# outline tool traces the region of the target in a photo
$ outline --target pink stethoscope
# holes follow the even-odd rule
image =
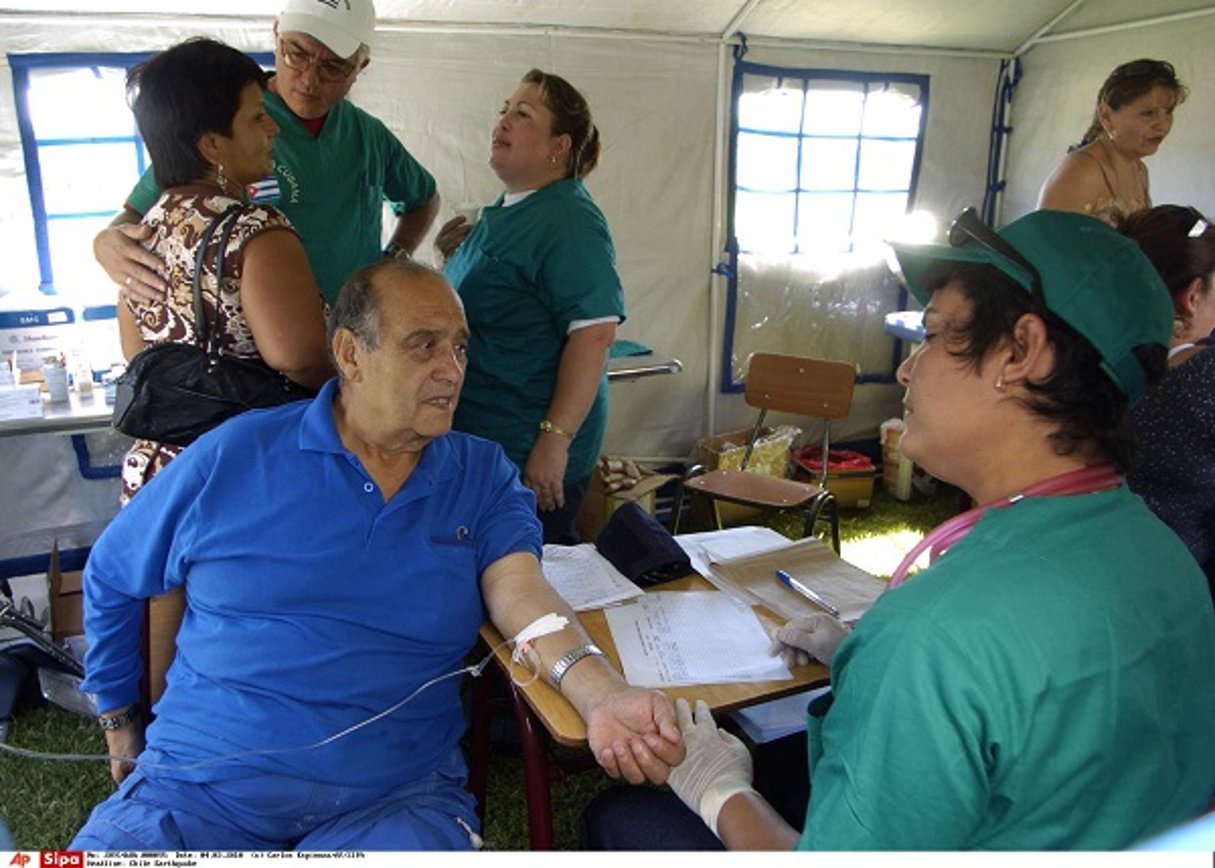
[[[895,570],[888,584],[888,589],[900,585],[918,558],[925,550],[929,550],[929,563],[933,562],[959,540],[964,537],[988,510],[1010,506],[1028,497],[1074,495],[1098,492],[1118,487],[1123,483],[1123,476],[1109,463],[1102,463],[1067,472],[1036,483],[1023,490],[974,508],[956,516],[936,527],[908,553]]]

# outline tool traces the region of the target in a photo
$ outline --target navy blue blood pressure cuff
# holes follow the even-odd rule
[[[689,558],[670,533],[648,512],[633,502],[625,502],[615,509],[596,541],[597,551],[633,582],[643,587],[683,577],[693,572]]]

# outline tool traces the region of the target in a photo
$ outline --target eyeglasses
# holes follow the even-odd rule
[[[1013,247],[992,229],[980,220],[974,208],[969,206],[956,217],[949,230],[948,239],[951,246],[962,246],[973,241],[1005,258],[1024,270],[1031,280],[1032,295],[1044,303],[1045,299],[1039,271]]]
[[[321,59],[296,44],[285,39],[279,39],[279,48],[285,66],[297,72],[305,72],[315,65],[319,79],[327,83],[343,83],[355,72],[356,66],[347,61],[330,58]]]

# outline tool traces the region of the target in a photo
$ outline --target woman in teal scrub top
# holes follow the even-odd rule
[[[597,166],[601,142],[585,98],[564,79],[533,68],[504,103],[492,132],[490,164],[506,189],[496,202],[484,208],[475,226],[458,216],[443,226],[435,243],[446,260],[445,275],[461,296],[472,333],[466,376],[454,428],[497,441],[520,469],[525,485],[535,493],[546,542],[571,544],[578,541],[574,521],[599,455],[607,420],[606,358],[625,310],[612,239],[606,221],[581,181]]]

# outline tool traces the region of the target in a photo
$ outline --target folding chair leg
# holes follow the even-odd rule
[[[682,477],[678,482],[673,505],[670,531],[673,535],[678,534],[679,530],[681,516],[683,511],[683,504],[685,493],[685,489]]]
[[[490,682],[493,673],[471,679],[470,689],[471,709],[468,736],[469,746],[468,767],[469,771],[467,788],[477,801],[476,811],[478,816],[484,823],[488,778],[488,773],[491,749],[490,740],[490,721],[492,701],[490,694]]]
[[[837,554],[842,554],[841,549],[839,521],[839,511],[838,502],[833,494],[829,502],[826,506],[830,509],[829,521],[830,521],[832,540],[832,545]]]
[[[831,529],[831,539],[832,545],[837,554],[841,553],[841,547],[839,533],[839,515],[838,504],[834,494],[826,490],[807,507],[803,537],[807,537],[813,534],[816,525],[824,510]]]
[[[673,535],[679,532],[685,504],[685,498],[695,498],[695,492],[689,495],[684,482],[689,479],[704,473],[704,467],[700,465],[693,465],[683,476],[679,478],[674,500],[670,525],[670,531]],[[716,509],[714,500],[714,513],[716,518]],[[719,518],[716,526],[721,527]],[[692,503],[688,503],[689,509]]]

